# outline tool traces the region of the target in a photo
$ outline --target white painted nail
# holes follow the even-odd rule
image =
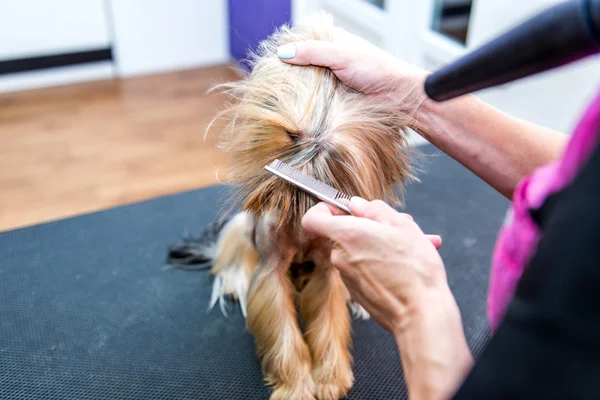
[[[295,57],[296,53],[296,45],[294,44],[285,44],[287,45],[280,46],[277,51],[277,54],[280,59],[292,59]]]
[[[350,201],[355,205],[360,206],[364,205],[368,203],[369,202],[361,197],[355,196],[353,196]]]

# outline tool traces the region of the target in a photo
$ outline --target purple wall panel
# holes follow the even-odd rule
[[[229,0],[230,51],[232,58],[238,62],[243,67],[247,69],[248,65],[244,63],[244,59],[247,57],[248,51],[256,49],[260,41],[266,38],[278,27],[291,21],[291,0]]]

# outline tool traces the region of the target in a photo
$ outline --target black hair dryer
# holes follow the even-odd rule
[[[600,0],[574,0],[560,3],[547,9],[478,49],[433,73],[425,80],[425,91],[428,97],[436,101],[445,101],[469,93],[509,82],[568,64],[600,52]]]

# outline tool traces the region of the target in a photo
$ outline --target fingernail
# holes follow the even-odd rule
[[[352,204],[359,207],[368,203],[369,202],[361,197],[355,196],[353,196],[350,201]]]
[[[292,59],[295,57],[296,53],[296,45],[294,44],[285,44],[287,45],[280,46],[277,51],[277,54],[280,59]]]

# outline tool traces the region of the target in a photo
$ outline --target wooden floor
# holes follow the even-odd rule
[[[215,147],[220,125],[216,125],[213,137],[204,141],[204,132],[208,122],[222,105],[222,98],[205,93],[214,83],[237,78],[232,69],[226,66],[215,67],[123,80],[112,80],[16,93],[0,94],[0,231],[48,221],[196,188],[216,183],[216,168],[224,165],[225,156]]]

